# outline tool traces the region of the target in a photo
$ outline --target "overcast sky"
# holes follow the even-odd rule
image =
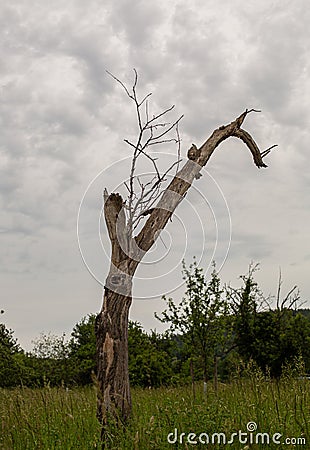
[[[133,136],[136,127],[133,107],[119,85],[106,74],[107,69],[130,85],[135,67],[138,72],[141,97],[152,91],[152,109],[154,113],[175,104],[174,118],[184,114],[180,129],[183,159],[192,142],[200,146],[214,129],[233,120],[246,108],[262,109],[262,113],[248,116],[244,126],[253,136],[262,150],[274,144],[279,145],[266,159],[267,169],[256,169],[247,148],[237,139],[228,140],[215,151],[202,178],[194,182],[194,187],[180,207],[156,249],[147,258],[137,274],[131,318],[140,321],[146,329],[162,329],[152,313],[162,310],[161,294],[168,293],[176,299],[182,294],[181,258],[190,263],[194,254],[205,269],[215,259],[223,281],[238,286],[251,261],[261,263],[257,279],[266,295],[276,293],[279,266],[283,277],[283,296],[295,283],[300,289],[301,297],[310,307],[309,264],[310,182],[309,167],[310,32],[310,10],[307,0],[215,1],[208,0],[143,2],[135,0],[43,1],[3,0],[1,5],[0,170],[1,309],[6,310],[0,319],[13,330],[23,348],[30,349],[32,340],[42,331],[69,335],[75,323],[87,314],[99,311],[102,301],[102,286],[108,267],[109,246],[104,225],[100,219],[103,187],[115,190],[128,175],[131,151],[122,139]],[[161,148],[163,169],[171,160],[174,147]],[[80,211],[80,245],[85,263],[80,254],[76,230],[79,207]]]

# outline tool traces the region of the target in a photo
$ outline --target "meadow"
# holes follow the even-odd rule
[[[310,380],[301,378],[284,376],[278,381],[266,379],[258,372],[252,374],[250,378],[239,378],[228,384],[220,384],[216,393],[211,383],[204,393],[203,384],[197,383],[194,396],[191,386],[171,388],[145,389],[134,388],[132,392],[133,404],[133,416],[125,429],[111,425],[107,437],[106,448],[118,450],[157,450],[177,448],[240,449],[310,449],[309,427],[310,423]],[[45,387],[38,389],[31,389],[24,387],[0,390],[0,448],[6,450],[26,450],[30,449],[63,450],[77,449],[86,450],[101,448],[99,436],[100,432],[96,417],[96,393],[94,387],[66,389]]]

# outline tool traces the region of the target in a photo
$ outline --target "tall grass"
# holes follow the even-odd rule
[[[210,384],[204,394],[202,385],[197,385],[195,400],[190,387],[150,389],[133,389],[133,416],[125,429],[111,425],[107,435],[107,448],[118,450],[157,450],[177,448],[248,449],[275,449],[284,448],[305,449],[310,448],[309,426],[310,420],[310,380],[286,376],[277,382],[266,379],[259,371],[253,371],[248,379],[239,378],[227,385],[220,384],[217,393]],[[88,450],[100,447],[100,432],[95,413],[96,405],[96,394],[94,388],[79,388],[70,390],[45,387],[37,390],[24,388],[9,390],[0,389],[0,448],[6,450],[24,450],[33,449],[64,450],[77,449]],[[227,434],[227,439],[236,431],[247,432],[248,422],[256,422],[258,432],[282,434],[281,440],[288,438],[306,438],[306,444],[289,445],[265,444],[241,444],[236,440],[233,445],[225,444],[193,445],[185,441],[189,433],[207,433],[211,436],[215,432]],[[178,430],[178,442],[170,445],[167,440],[168,433],[173,433]],[[181,432],[187,433],[182,437],[180,442]]]
[[[64,450],[75,449],[87,449],[98,448],[99,438],[99,428],[96,420],[95,411],[96,400],[94,389],[90,388],[80,388],[67,391],[62,388],[53,388],[31,389],[23,387],[10,390],[0,390],[0,448],[5,450],[48,449],[60,449]]]

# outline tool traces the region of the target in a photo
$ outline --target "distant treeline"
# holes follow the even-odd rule
[[[194,380],[214,380],[226,382],[241,374],[250,361],[270,377],[278,377],[290,366],[298,364],[296,376],[310,374],[310,309],[297,308],[299,297],[294,288],[284,299],[280,299],[280,288],[275,302],[276,307],[270,308],[270,299],[263,296],[254,278],[256,268],[250,267],[248,274],[241,277],[243,285],[236,289],[229,286],[222,286],[215,267],[209,280],[205,279],[202,269],[194,262],[189,268],[183,267],[187,289],[184,297],[177,304],[170,298],[164,298],[167,308],[160,314],[155,314],[158,319],[169,327],[165,333],[146,332],[138,322],[129,322],[128,336],[130,381],[132,385],[147,387],[188,383]],[[47,385],[85,385],[95,382],[96,364],[96,350],[94,329],[96,316],[91,314],[76,324],[69,340],[62,336],[43,334],[35,341],[33,351],[28,353],[21,348],[16,339],[12,330],[8,330],[4,323],[0,324],[0,387],[10,387],[20,385],[33,387]]]

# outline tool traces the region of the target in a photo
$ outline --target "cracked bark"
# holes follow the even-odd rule
[[[132,299],[132,279],[139,264],[146,252],[151,248],[162,229],[163,229],[195,179],[199,174],[202,167],[206,165],[214,151],[220,143],[230,137],[236,137],[242,140],[251,152],[255,164],[258,168],[267,167],[262,160],[270,151],[272,147],[261,153],[251,135],[241,128],[246,117],[251,111],[246,110],[230,124],[217,128],[198,150],[195,157],[188,160],[175,176],[157,204],[149,213],[148,219],[139,234],[135,237],[128,235],[122,197],[116,193],[109,194],[105,190],[104,201],[104,213],[112,248],[110,271],[106,280],[104,292],[103,306],[96,320],[98,397],[97,412],[98,417],[103,427],[103,433],[110,417],[125,422],[131,414],[131,403],[128,368],[128,317]]]

